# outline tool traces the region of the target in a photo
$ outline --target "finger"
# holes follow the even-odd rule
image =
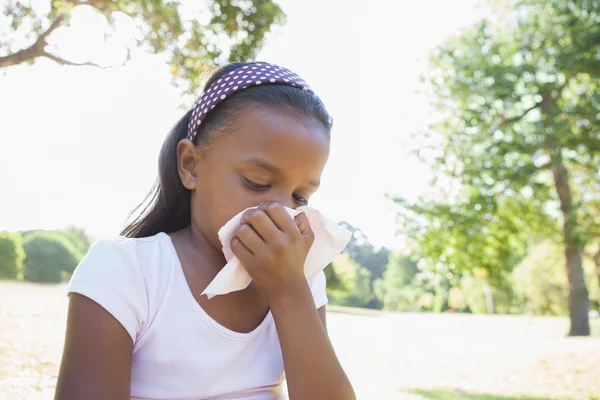
[[[259,206],[269,217],[277,227],[281,231],[285,233],[293,233],[297,231],[297,227],[294,221],[283,206],[277,203],[272,202],[270,203],[264,203]]]
[[[267,214],[262,209],[253,209],[244,213],[242,220],[253,228],[262,238],[267,244],[276,242],[281,239],[279,237],[282,233]]]
[[[252,252],[243,244],[239,238],[233,237],[230,242],[230,246],[233,253],[244,266],[251,265],[254,259]]]
[[[304,212],[302,212],[296,216],[295,215],[294,220],[302,236],[313,236],[314,238],[314,234],[310,225],[308,218]]]
[[[303,211],[302,213],[298,214],[294,219],[302,236],[306,241],[312,245],[314,241],[315,237],[314,231],[313,231],[307,216]]]
[[[256,231],[250,225],[243,223],[235,232],[234,236],[238,238],[251,253],[255,256],[258,254],[264,254],[266,248],[266,244]]]

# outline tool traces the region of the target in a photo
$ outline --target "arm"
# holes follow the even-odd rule
[[[133,345],[131,337],[122,325],[107,311],[95,302],[84,296],[72,292],[70,296],[65,343],[55,395],[55,400],[130,400],[130,382]]]
[[[231,242],[231,248],[259,288],[265,293],[274,318],[282,350],[290,398],[292,400],[352,400],[356,398],[353,389],[338,360],[327,335],[323,315],[323,323],[319,317],[319,312],[324,315],[324,307],[318,312],[308,283],[304,274],[304,262],[314,240],[314,234],[305,215],[300,214],[293,220],[282,206],[272,203],[263,204],[256,210],[250,210],[244,216],[244,222],[237,230]]]
[[[326,332],[325,306],[316,311],[310,288],[306,285],[296,293],[272,303],[271,310],[274,317],[282,350],[290,399],[356,399],[351,385],[338,360]]]

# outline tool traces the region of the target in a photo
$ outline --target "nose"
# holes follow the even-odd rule
[[[265,196],[266,197],[265,202],[275,202],[286,207],[293,209],[297,208],[298,205],[293,201],[292,196],[287,193],[270,191],[269,195]]]

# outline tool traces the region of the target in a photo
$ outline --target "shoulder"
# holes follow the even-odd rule
[[[100,239],[92,245],[75,270],[69,284],[69,291],[74,286],[85,284],[90,284],[92,279],[97,279],[101,282],[116,278],[115,274],[121,277],[124,273],[133,277],[141,275],[136,250],[135,239],[119,237]]]
[[[93,244],[74,272],[68,287],[68,293],[76,293],[86,296],[103,307],[119,321],[126,329],[134,341],[137,335],[146,325],[150,313],[149,300],[157,292],[157,285],[160,280],[161,270],[169,270],[163,266],[168,259],[164,246],[164,233],[147,238],[137,238],[115,237],[102,239]],[[162,253],[164,257],[152,257]]]
[[[164,242],[168,235],[161,233],[151,237],[143,238],[130,238],[119,236],[100,239],[92,245],[76,269],[73,278],[83,273],[93,274],[99,277],[112,273],[121,272],[126,272],[129,274],[142,276],[155,274],[156,266],[168,260],[169,253]],[[162,255],[162,257],[157,257],[157,255]]]

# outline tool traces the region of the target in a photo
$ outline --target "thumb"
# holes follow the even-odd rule
[[[302,236],[306,240],[312,245],[315,237],[314,233],[310,225],[308,218],[303,211],[294,218],[295,222],[299,229]]]

